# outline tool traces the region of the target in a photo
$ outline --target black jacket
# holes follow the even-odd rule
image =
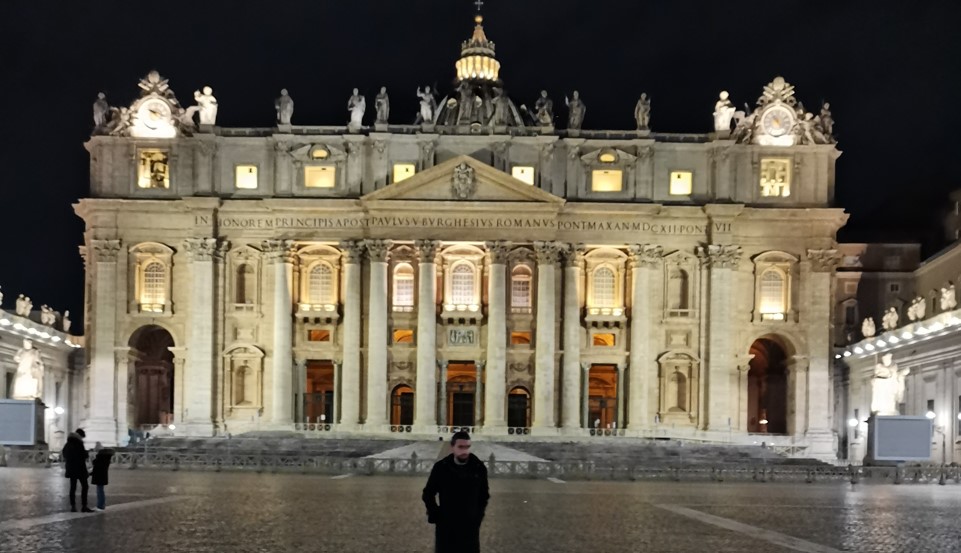
[[[87,478],[89,474],[87,467],[88,453],[84,446],[82,439],[77,433],[70,433],[66,443],[62,450],[62,456],[66,470],[65,475],[66,478]]]
[[[109,449],[101,449],[97,454],[92,463],[93,467],[91,477],[91,484],[96,485],[108,485],[108,470],[113,454],[113,450]]]
[[[451,454],[434,464],[422,496],[430,522],[460,526],[480,525],[485,513],[489,498],[489,486],[486,466],[474,455],[470,454],[466,465],[457,465],[454,460],[455,455]],[[440,504],[434,499],[439,494]]]

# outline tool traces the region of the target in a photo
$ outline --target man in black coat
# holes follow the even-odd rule
[[[94,511],[88,507],[88,471],[87,467],[88,453],[83,443],[85,433],[82,429],[78,429],[73,433],[69,434],[67,441],[62,450],[62,456],[66,470],[64,476],[70,480],[70,496],[71,512],[77,512],[75,495],[78,481],[81,485],[81,512],[88,513]]]
[[[476,553],[480,551],[479,532],[489,498],[489,491],[487,470],[483,462],[470,452],[471,441],[468,432],[459,431],[451,437],[452,453],[434,464],[426,486],[423,491],[422,498],[427,508],[428,522],[435,525],[435,552],[440,553]],[[434,498],[439,495],[440,505]]]

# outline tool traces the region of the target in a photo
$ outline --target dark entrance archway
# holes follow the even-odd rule
[[[617,369],[615,365],[601,364],[594,364],[589,371],[589,387],[588,420],[590,428],[608,428],[615,425],[617,410]]]
[[[412,425],[414,417],[414,390],[409,386],[405,384],[400,384],[395,387],[391,395],[391,425]]]
[[[134,365],[129,387],[133,397],[127,399],[131,404],[134,427],[139,429],[159,425],[168,425],[173,422],[174,394],[175,395],[173,354],[169,349],[175,345],[172,335],[165,329],[156,325],[147,325],[134,332],[128,344],[135,352],[137,359]]]
[[[753,356],[748,373],[748,398],[747,429],[751,433],[787,434],[788,385],[787,378],[787,355],[782,344],[772,338],[760,338],[751,345],[750,352]]]
[[[530,393],[525,388],[517,386],[511,389],[508,395],[508,413],[507,411],[508,426],[514,428],[523,428],[530,427]]]

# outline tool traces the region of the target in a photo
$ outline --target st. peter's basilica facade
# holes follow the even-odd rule
[[[82,419],[92,441],[123,443],[130,431],[173,427],[176,434],[204,436],[267,430],[432,436],[458,425],[484,436],[666,436],[715,441],[759,441],[800,447],[807,456],[834,457],[831,383],[833,290],[837,232],[847,216],[833,207],[835,149],[829,110],[806,114],[789,83],[778,77],[765,87],[753,113],[736,112],[725,92],[714,107],[714,132],[696,135],[649,131],[650,104],[642,97],[635,111],[637,131],[582,129],[588,99],[569,98],[564,125],[546,94],[530,109],[507,98],[498,79],[499,63],[479,19],[456,65],[459,86],[446,99],[418,89],[421,105],[416,124],[395,124],[385,90],[369,104],[357,92],[350,97],[351,123],[337,126],[298,125],[288,92],[277,98],[278,124],[272,128],[216,127],[216,100],[209,88],[195,92],[196,105],[182,108],[167,81],[154,72],[140,82],[140,97],[127,107],[113,109],[102,98],[95,107],[96,130],[87,145],[91,158],[91,196],[75,205],[85,224],[87,362]]]

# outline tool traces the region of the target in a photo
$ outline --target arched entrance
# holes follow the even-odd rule
[[[784,345],[772,337],[764,337],[755,341],[749,351],[753,355],[747,377],[747,430],[751,433],[787,434],[788,383],[787,378],[787,356]]]
[[[589,384],[588,423],[591,428],[608,428],[616,425],[617,399],[617,369],[615,365],[592,365],[589,371]]]
[[[400,384],[394,388],[391,394],[391,412],[390,425],[412,425],[414,416],[414,392],[412,388],[405,384]]]
[[[474,426],[475,422],[476,368],[474,363],[463,363],[449,362],[447,370],[446,394],[447,398],[447,419],[451,426]]]
[[[168,349],[175,346],[172,335],[164,328],[154,325],[148,325],[137,330],[131,337],[128,345],[135,351],[137,359],[134,365],[129,387],[133,397],[127,399],[132,406],[133,426],[138,429],[160,425],[167,425],[173,423],[174,389],[174,354]]]
[[[530,427],[530,395],[529,391],[522,387],[518,387],[511,389],[508,395],[508,400],[507,423],[509,427],[518,428],[525,428]]]

